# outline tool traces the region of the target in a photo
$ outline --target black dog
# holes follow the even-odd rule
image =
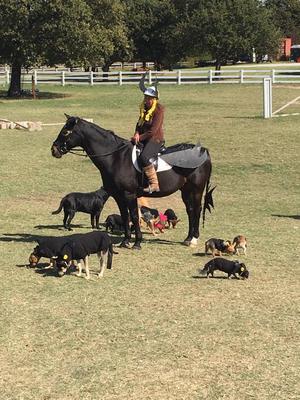
[[[228,274],[228,280],[232,274],[235,278],[239,279],[239,277],[240,277],[244,279],[249,277],[249,272],[246,267],[244,263],[240,263],[236,260],[237,261],[232,261],[219,257],[218,257],[211,260],[206,264],[202,270],[198,270],[201,275],[207,275],[207,279],[208,278],[210,273],[213,278],[214,271],[217,270],[222,271]],[[240,275],[238,277],[236,274]]]
[[[56,263],[59,277],[63,276],[66,272],[72,260],[76,260],[78,263],[79,271],[78,276],[81,276],[82,270],[82,263],[84,264],[87,280],[90,276],[88,262],[88,256],[91,254],[97,253],[100,263],[100,269],[97,277],[102,277],[106,266],[110,270],[112,267],[113,250],[112,243],[110,236],[105,232],[94,231],[85,234],[81,234],[68,236],[69,240],[64,244],[56,255],[57,256]]]
[[[112,214],[108,216],[105,221],[106,232],[110,231],[111,233],[116,232],[122,232],[124,231],[124,227],[122,218],[120,215],[116,214]]]
[[[63,197],[57,210],[52,212],[52,214],[59,214],[63,207],[64,211],[64,215],[63,224],[65,229],[72,230],[70,226],[71,222],[74,217],[76,212],[82,212],[86,213],[91,214],[91,224],[93,229],[95,228],[99,229],[99,221],[100,215],[105,203],[109,197],[108,193],[104,189],[103,187],[98,190],[93,192],[87,193],[82,193],[76,192],[70,193]]]
[[[171,226],[171,224],[174,229],[176,225],[180,220],[176,215],[173,209],[167,209],[164,214],[167,218],[167,224],[168,224],[167,228],[170,228]]]
[[[62,247],[72,238],[76,238],[80,234],[74,234],[74,235],[58,237],[44,237],[37,240],[38,245],[35,247],[29,257],[29,267],[35,267],[38,263],[41,258],[50,258],[50,266],[55,267],[56,263],[56,259],[57,254],[61,251]]]

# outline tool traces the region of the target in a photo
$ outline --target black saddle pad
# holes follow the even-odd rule
[[[162,152],[160,156],[164,161],[173,166],[184,168],[195,168],[200,166],[207,160],[208,156],[207,150],[200,145],[187,144],[184,143],[172,146],[166,149],[166,151]]]

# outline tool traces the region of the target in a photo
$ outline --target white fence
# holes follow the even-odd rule
[[[272,84],[281,83],[300,83],[300,70],[291,69],[236,69],[224,69],[220,71],[210,70],[191,70],[185,69],[170,71],[149,71],[147,78],[149,84],[153,83],[153,81],[158,80],[160,84],[176,84],[180,85],[185,84],[217,84],[235,83],[244,84],[261,83],[264,78],[271,78]],[[33,70],[22,72],[22,84],[31,84],[33,78],[36,85],[43,84],[74,85],[115,85],[136,84],[139,82],[142,72],[138,71],[84,72],[80,71],[56,70]],[[8,69],[0,70],[0,84],[7,85],[10,81],[10,73]]]

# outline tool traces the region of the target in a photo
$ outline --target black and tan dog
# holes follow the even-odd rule
[[[174,228],[175,228],[177,224],[180,220],[176,215],[173,209],[167,209],[164,213],[164,214],[167,218],[167,226],[165,227],[170,228],[172,226]]]
[[[64,245],[66,243],[72,238],[76,237],[79,234],[73,234],[75,235],[56,237],[44,237],[37,240],[38,245],[35,247],[29,257],[29,267],[35,267],[38,265],[40,258],[46,258],[50,259],[49,267],[55,267],[56,263],[56,259],[57,253],[61,251],[61,249]]]
[[[244,250],[243,251],[243,254],[246,255],[247,245],[247,240],[245,236],[243,235],[237,235],[233,240],[233,245],[235,249],[236,254],[240,255],[240,249]]]
[[[94,231],[84,234],[78,234],[75,238],[71,236],[69,241],[65,243],[57,254],[56,264],[59,277],[63,276],[67,271],[72,260],[76,260],[78,263],[79,271],[78,276],[81,276],[82,272],[82,265],[84,266],[86,273],[86,279],[90,278],[88,259],[89,255],[94,254],[98,255],[100,266],[98,276],[102,278],[105,268],[111,269],[112,267],[113,250],[112,243],[110,236],[105,232]]]
[[[208,254],[209,250],[214,258],[217,255],[222,255],[222,253],[229,254],[233,254],[235,253],[235,249],[231,242],[232,241],[227,240],[212,238],[211,238],[205,242],[205,254]]]
[[[106,192],[103,187],[98,190],[93,192],[85,193],[74,192],[70,193],[63,197],[61,201],[58,209],[52,212],[53,215],[58,214],[64,209],[64,213],[63,224],[65,229],[72,230],[70,226],[71,222],[74,217],[76,212],[80,212],[87,213],[91,215],[91,225],[93,229],[95,228],[99,229],[99,221],[100,215],[105,203],[110,195]]]
[[[104,223],[106,230],[106,232],[110,231],[112,233],[118,232],[122,232],[124,231],[124,227],[123,222],[121,215],[115,214],[112,214],[108,215]]]
[[[238,278],[247,279],[249,276],[249,272],[246,267],[244,263],[240,263],[238,260],[232,261],[219,257],[213,259],[206,263],[203,269],[199,270],[200,275],[206,275],[209,279],[209,273],[213,278],[214,274],[214,271],[218,270],[224,272],[228,274],[228,280],[233,275],[235,278],[240,279]]]
[[[159,212],[157,209],[152,208],[145,206],[141,206],[140,209],[140,214],[141,220],[140,225],[142,221],[143,221],[149,229],[154,236],[156,236],[155,230],[156,224],[160,221]],[[160,232],[164,231],[161,227]]]

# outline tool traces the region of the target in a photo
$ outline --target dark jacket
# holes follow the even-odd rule
[[[153,141],[157,143],[165,141],[164,140],[163,122],[164,118],[164,106],[158,103],[156,108],[150,121],[145,121],[142,126],[136,125],[136,130],[140,135],[140,142],[145,143],[149,141]]]

